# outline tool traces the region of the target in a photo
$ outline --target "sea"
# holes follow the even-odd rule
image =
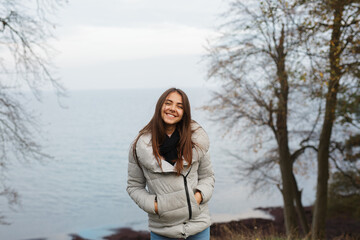
[[[24,161],[13,160],[8,163],[4,176],[7,185],[19,193],[20,205],[10,206],[0,195],[1,213],[9,224],[0,226],[0,240],[44,239],[53,240],[71,240],[70,234],[76,234],[84,238],[95,240],[111,234],[117,228],[128,227],[138,230],[147,230],[147,215],[131,200],[126,191],[128,153],[130,145],[140,129],[146,125],[153,115],[157,99],[165,89],[148,89],[88,90],[68,91],[68,97],[58,98],[53,92],[42,92],[42,102],[32,101],[24,103],[28,111],[35,113],[40,132],[34,133],[35,140],[42,144],[44,151],[53,157],[39,161],[34,160]],[[217,222],[227,221],[250,217],[270,218],[266,213],[253,209],[257,207],[282,206],[282,197],[276,186],[268,187],[266,191],[254,193],[251,185],[241,180],[238,170],[242,162],[235,156],[247,157],[247,152],[243,150],[247,142],[235,136],[241,132],[228,132],[222,122],[212,120],[217,113],[203,110],[202,106],[211,103],[211,89],[201,88],[185,88],[191,104],[192,116],[208,133],[210,140],[210,153],[216,179],[214,193],[209,204],[212,221]],[[305,205],[310,204],[314,201],[314,182],[305,178],[299,181],[300,188],[304,188],[303,199]]]

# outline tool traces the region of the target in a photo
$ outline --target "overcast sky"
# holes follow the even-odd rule
[[[57,41],[52,45],[60,52],[54,61],[58,67],[63,82],[68,89],[103,89],[160,87],[165,88],[173,86],[180,87],[201,87],[211,85],[206,80],[206,64],[200,61],[205,52],[206,40],[214,36],[216,27],[219,22],[219,16],[224,10],[227,4],[222,0],[195,0],[189,1],[177,0],[69,0],[69,4],[58,12],[58,22],[59,26],[56,31]]]

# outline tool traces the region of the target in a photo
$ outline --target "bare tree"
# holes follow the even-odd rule
[[[319,117],[315,117],[309,127],[300,131],[298,126],[293,126],[297,118],[304,118],[301,106],[306,102],[305,98],[308,88],[306,81],[301,80],[305,74],[302,62],[304,55],[299,50],[303,43],[304,36],[300,36],[299,25],[303,20],[302,15],[303,8],[295,1],[277,1],[273,0],[255,1],[242,1],[238,0],[230,2],[230,10],[223,16],[229,20],[220,29],[221,37],[211,42],[208,50],[210,63],[209,78],[222,79],[222,90],[215,93],[213,102],[204,109],[216,112],[217,119],[222,120],[230,130],[240,126],[244,133],[249,128],[253,136],[261,136],[260,141],[256,141],[255,145],[267,145],[256,161],[242,161],[242,170],[244,175],[253,179],[256,187],[267,181],[277,183],[283,197],[285,222],[286,231],[289,236],[299,231],[297,219],[300,218],[303,231],[306,235],[309,230],[301,200],[301,192],[298,188],[294,172],[294,164],[307,149],[315,147],[307,144],[311,139]],[[289,130],[289,121],[292,121],[292,129]],[[300,137],[298,141],[293,140],[295,135]],[[274,171],[279,173],[280,179],[275,176]],[[291,132],[293,139],[288,139]]]
[[[358,96],[359,89],[360,49],[359,51],[360,37],[360,2],[357,0],[328,0],[324,1],[305,1],[308,9],[311,9],[311,16],[306,27],[310,30],[318,32],[310,42],[311,46],[319,46],[316,48],[308,48],[314,68],[313,70],[315,78],[314,81],[319,87],[318,95],[324,100],[325,104],[324,115],[319,139],[317,160],[318,165],[317,188],[312,227],[312,239],[325,239],[325,228],[327,205],[329,170],[329,157],[331,157],[331,148],[332,142],[337,142],[332,137],[333,129],[338,119],[350,124],[354,115],[349,110],[352,101]],[[346,103],[342,106],[338,106],[338,97],[349,100],[349,104]]]
[[[262,146],[263,150],[256,161],[243,161],[242,174],[252,180],[256,187],[266,182],[279,182],[284,201],[285,222],[287,233],[291,234],[296,228],[295,208],[300,218],[302,227],[307,232],[308,227],[302,211],[301,195],[296,182],[294,166],[307,154],[315,153],[318,164],[317,193],[312,226],[312,239],[324,239],[327,197],[327,183],[329,176],[329,158],[333,159],[335,167],[339,167],[338,153],[344,148],[341,140],[358,134],[359,124],[354,121],[359,112],[360,70],[359,63],[360,24],[359,20],[360,4],[358,0],[294,1],[239,1],[231,1],[230,11],[224,16],[229,19],[220,31],[222,36],[211,42],[209,49],[210,68],[208,77],[222,79],[222,90],[215,93],[214,101],[205,108],[217,112],[216,116],[232,129],[240,125],[240,130],[249,129],[255,137],[261,136],[254,146]],[[275,170],[278,165],[281,179],[277,179]],[[269,137],[269,130],[274,137]]]
[[[0,195],[6,197],[10,205],[17,203],[18,197],[17,192],[6,184],[5,177],[7,163],[16,159],[22,161],[37,159],[49,158],[50,156],[42,151],[41,145],[37,142],[34,134],[39,129],[33,116],[24,106],[22,101],[23,97],[22,92],[27,89],[32,91],[37,100],[41,100],[40,90],[47,84],[51,84],[55,90],[58,96],[63,96],[65,91],[58,78],[54,77],[55,69],[51,62],[51,58],[54,51],[48,43],[53,36],[55,26],[52,22],[52,17],[56,10],[66,1],[58,0],[35,0],[29,1],[7,0],[0,1],[0,170],[1,178]],[[4,219],[0,218],[0,223],[4,223]]]

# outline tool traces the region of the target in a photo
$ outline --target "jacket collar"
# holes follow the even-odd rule
[[[162,169],[159,165],[154,155],[153,156],[153,151],[151,143],[151,134],[143,134],[139,139],[136,146],[136,151],[139,161],[144,167],[150,171],[155,172],[176,172],[175,167],[166,161],[161,159]],[[205,155],[209,148],[209,141],[208,137],[206,133],[200,125],[193,121],[191,127],[193,131],[192,136],[192,141],[196,144],[192,151],[193,156],[192,163],[198,161]],[[190,168],[185,160],[183,160],[184,168],[182,174],[186,175]]]

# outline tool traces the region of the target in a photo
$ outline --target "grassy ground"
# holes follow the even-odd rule
[[[280,236],[277,234],[267,233],[263,233],[260,231],[256,232],[256,231],[252,233],[249,232],[245,233],[240,233],[242,234],[229,232],[228,233],[223,235],[224,236],[215,237],[211,236],[211,240],[307,240],[311,238],[303,237],[292,237],[288,238],[285,236]],[[353,237],[345,235],[333,238],[332,240],[359,240],[359,238],[357,237]]]
[[[298,238],[294,237],[288,238],[285,236],[280,236],[277,234],[267,233],[263,233],[260,231],[255,232],[251,233],[250,232],[244,233],[240,233],[242,234],[236,233],[228,232],[222,236],[218,237],[215,237],[211,236],[211,240],[307,240],[311,238],[302,237],[302,238],[298,237]],[[340,236],[332,239],[333,240],[359,240],[359,238],[357,237],[353,237],[345,235],[344,236]]]
[[[278,229],[273,225],[266,225],[268,224],[262,225],[266,228],[257,227],[255,226],[260,226],[257,222],[251,227],[243,225],[239,227],[234,228],[234,226],[230,224],[218,224],[215,229],[213,229],[214,234],[211,235],[211,240],[306,240],[310,239],[310,236],[302,237],[304,236],[298,237],[292,237],[286,238],[285,234],[279,233]],[[356,234],[352,236],[345,233],[341,235],[336,237],[330,237],[327,239],[336,240],[360,240],[359,235]]]
[[[232,230],[225,225],[221,227],[221,232],[222,232],[221,236],[213,236],[212,235],[211,240],[259,240],[283,240],[287,238],[284,236],[279,236],[279,234],[275,233],[275,230],[271,229],[264,232],[260,229],[245,229],[240,233],[232,231]],[[297,240],[296,238],[292,240]]]

